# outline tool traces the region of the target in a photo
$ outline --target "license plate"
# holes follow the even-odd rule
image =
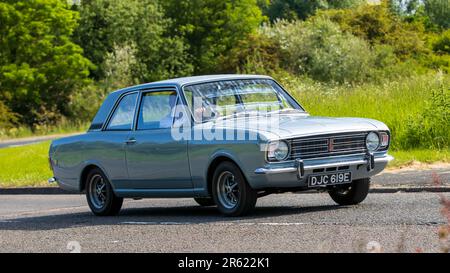
[[[351,172],[341,172],[339,173],[325,174],[317,175],[313,175],[309,176],[308,182],[308,186],[311,187],[320,187],[334,185],[345,184],[353,182],[351,176],[352,178]]]

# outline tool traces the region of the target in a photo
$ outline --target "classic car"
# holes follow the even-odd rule
[[[181,78],[140,85],[112,92],[103,103],[86,133],[53,141],[49,151],[49,162],[54,175],[48,182],[57,182],[61,188],[86,194],[88,204],[93,213],[100,216],[119,214],[124,198],[193,198],[201,206],[216,206],[221,213],[228,216],[241,216],[249,213],[254,209],[257,198],[276,193],[317,190],[326,191],[338,205],[354,205],[363,201],[368,195],[371,177],[381,172],[392,158],[388,153],[390,134],[388,127],[380,121],[358,118],[332,118],[311,116],[280,84],[270,77],[254,75],[215,75]]]

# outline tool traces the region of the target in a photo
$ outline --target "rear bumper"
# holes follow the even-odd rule
[[[328,158],[309,160],[298,160],[287,163],[269,164],[255,170],[250,183],[252,187],[256,189],[271,188],[296,187],[306,187],[308,176],[312,174],[331,173],[341,171],[350,171],[354,180],[373,176],[384,170],[388,163],[395,158],[385,153],[381,154],[373,154],[348,156],[342,157]]]

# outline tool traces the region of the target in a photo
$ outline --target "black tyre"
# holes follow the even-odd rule
[[[86,187],[86,195],[87,201],[91,210],[95,215],[100,216],[110,216],[118,214],[122,206],[123,202],[123,198],[117,197],[114,192],[110,183],[102,171],[98,169],[92,169],[87,176]]]
[[[330,190],[329,194],[336,203],[340,205],[355,205],[360,203],[365,200],[369,192],[370,184],[370,178],[361,179],[353,181],[349,187]]]
[[[203,207],[214,206],[215,206],[214,200],[211,198],[195,198],[193,199],[197,202],[196,203]]]
[[[253,210],[256,204],[257,198],[257,192],[250,187],[239,168],[234,164],[230,162],[222,162],[216,169],[213,176],[212,189],[213,199],[220,212],[227,216],[242,216],[247,214]]]

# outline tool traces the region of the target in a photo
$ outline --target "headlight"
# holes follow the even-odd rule
[[[268,148],[268,152],[267,156],[269,161],[282,161],[287,159],[289,155],[289,148],[288,144],[284,141],[277,141],[269,143]]]
[[[379,148],[380,144],[380,139],[378,134],[374,132],[372,132],[368,134],[366,138],[366,146],[369,152],[373,152],[377,150]]]

